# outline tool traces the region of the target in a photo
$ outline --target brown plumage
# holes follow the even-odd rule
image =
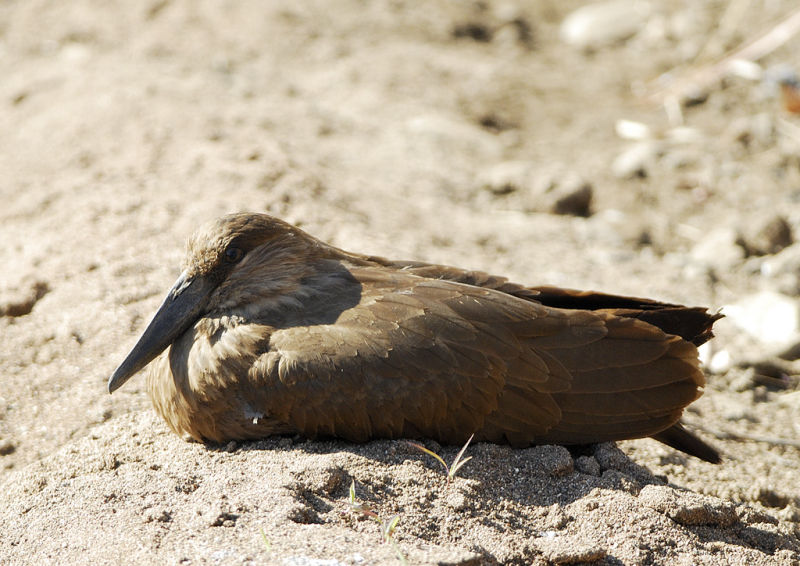
[[[298,433],[310,438],[331,436],[359,442],[374,438],[430,437],[447,444],[462,444],[473,432],[477,441],[506,442],[516,446],[550,443],[581,444],[650,436],[708,461],[719,461],[717,452],[682,428],[678,422],[684,408],[700,396],[704,382],[695,347],[711,337],[711,326],[720,314],[648,300],[543,287],[524,287],[484,273],[416,262],[393,261],[346,252],[319,241],[299,229],[265,214],[227,215],[199,230],[189,241],[184,270],[140,340],[108,382],[111,393],[168,348],[150,369],[146,385],[154,406],[175,432],[202,441],[260,438],[275,434]]]

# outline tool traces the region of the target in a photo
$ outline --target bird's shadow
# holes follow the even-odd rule
[[[454,491],[463,493],[470,501],[470,509],[503,510],[485,514],[484,525],[501,530],[531,522],[531,513],[542,517],[542,530],[559,529],[559,520],[550,516],[573,503],[584,500],[591,506],[604,504],[595,497],[602,490],[626,493],[635,498],[648,484],[679,492],[685,491],[633,461],[612,442],[567,448],[560,446],[539,446],[522,449],[486,443],[470,444],[463,457],[472,457],[456,474],[451,483],[441,463],[406,440],[382,440],[359,444],[338,440],[308,440],[295,436],[221,445],[207,444],[207,449],[215,451],[296,451],[299,455],[316,457],[311,465],[327,471],[335,470],[341,477],[321,491],[301,486],[302,496],[317,514],[330,511],[337,501],[346,501],[351,480],[357,479],[360,499],[377,504],[400,493],[411,491],[430,491],[433,480],[433,499],[442,498]],[[751,520],[740,510],[734,524],[683,524],[676,521],[678,527],[689,531],[702,542],[718,541],[753,549],[770,554],[785,547],[800,552],[800,542],[785,535],[760,528],[756,523],[765,522],[764,513]],[[414,441],[440,456],[448,465],[452,464],[461,448],[457,446],[442,446],[432,440]],[[365,477],[354,469],[363,470],[365,461],[372,474]],[[604,563],[613,564],[615,559],[608,555]],[[715,499],[709,498],[709,505],[714,505]]]

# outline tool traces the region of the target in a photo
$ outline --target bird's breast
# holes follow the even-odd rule
[[[233,317],[203,318],[176,341],[153,366],[148,378],[148,392],[155,408],[176,433],[189,436],[199,441],[219,441],[232,438],[256,438],[282,432],[281,418],[269,405],[269,391],[251,378],[251,369],[261,355],[268,351],[272,327],[245,323]]]

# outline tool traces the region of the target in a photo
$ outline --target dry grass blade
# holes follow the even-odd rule
[[[263,528],[260,528],[260,533],[261,535],[267,550],[267,552],[271,552],[271,545],[269,541]]]
[[[352,479],[349,491],[349,499],[348,503],[351,510],[360,513],[373,519],[380,525],[382,535],[384,540],[391,545],[399,560],[403,565],[407,564],[407,559],[396,542],[393,537],[400,520],[400,515],[395,515],[387,520],[382,519],[378,514],[371,510],[366,503],[360,503],[356,501],[355,488],[355,481]]]
[[[443,458],[436,453],[417,443],[412,442],[408,442],[409,445],[433,457],[440,462],[445,469],[448,483],[454,478],[458,470],[470,460],[472,459],[472,456],[462,459],[464,453],[474,437],[474,434],[472,434],[456,456],[451,465],[448,465]]]
[[[433,457],[438,460],[449,474],[449,467],[443,459],[436,453],[428,449],[420,444],[412,442],[408,442],[409,445]]]
[[[451,481],[459,469],[470,460],[472,459],[472,455],[462,460],[462,457],[470,443],[474,437],[474,434],[472,434],[461,449],[454,460],[450,469],[448,472],[448,481]]]
[[[395,515],[388,520],[382,523],[384,537],[387,541],[392,538],[393,535],[400,520],[400,515]]]
[[[357,502],[355,495],[355,483],[352,479],[349,491],[349,505],[351,510],[376,519],[380,521],[378,514],[371,510],[371,509],[367,503]]]
[[[395,531],[400,520],[400,515],[395,515],[386,521],[380,521],[384,538],[384,540],[390,544],[395,552],[401,564],[407,564],[407,559],[400,549],[393,537]]]

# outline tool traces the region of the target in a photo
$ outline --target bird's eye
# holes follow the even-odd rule
[[[225,261],[229,263],[236,263],[241,260],[244,255],[243,249],[238,248],[233,246],[226,248],[224,253]]]

